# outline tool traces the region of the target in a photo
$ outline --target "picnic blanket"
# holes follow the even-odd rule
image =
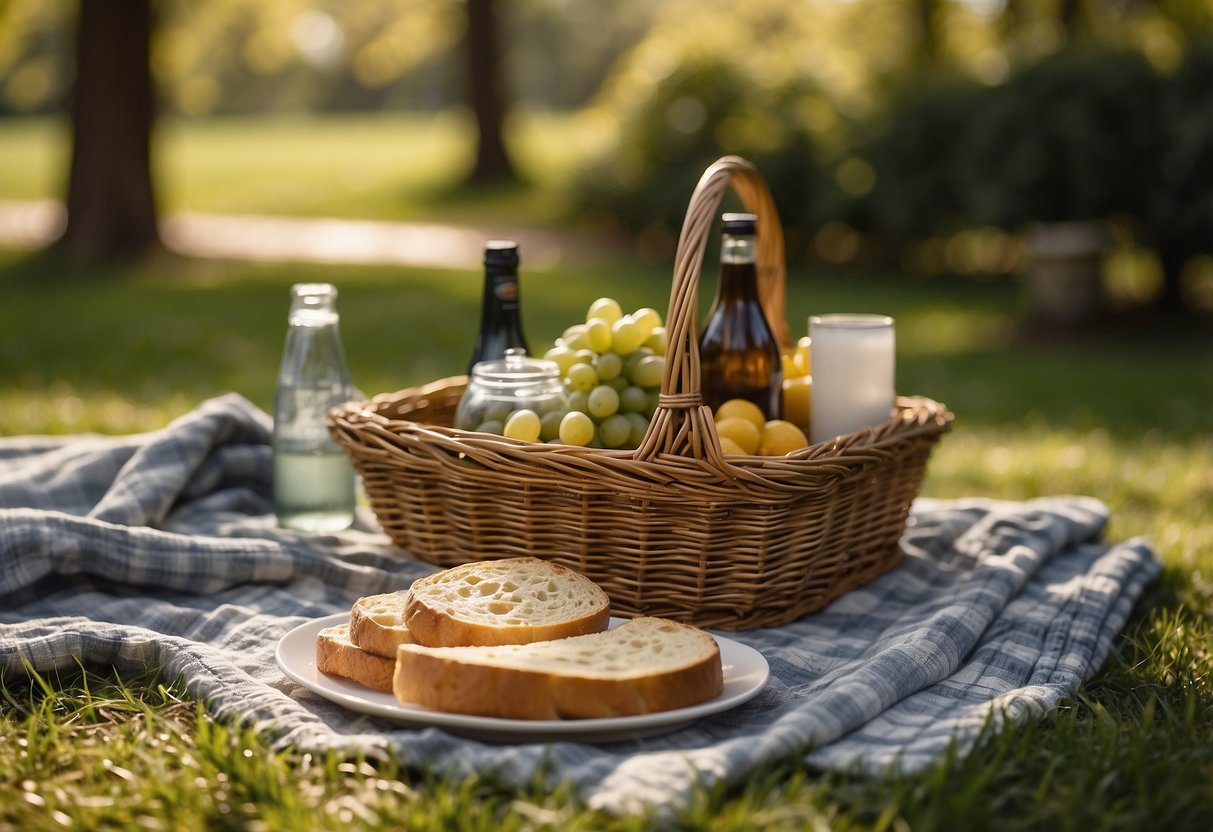
[[[398,589],[434,569],[392,546],[366,513],[353,530],[335,535],[307,535],[277,528],[271,510],[270,418],[239,395],[206,401],[161,431],[125,437],[21,437],[0,439],[0,669],[45,671],[81,663],[132,672],[160,666],[219,718],[234,718],[266,732],[276,746],[396,754],[404,763],[457,775],[480,771],[520,785],[539,775],[575,782],[591,805],[621,812],[685,802],[697,784],[737,783],[756,767],[798,753],[815,767],[858,769],[877,775],[893,766],[909,772],[933,763],[955,743],[962,752],[1004,720],[1050,710],[1100,667],[1136,599],[1161,567],[1147,542],[1100,543],[1109,510],[1089,497],[1059,497],[1022,502],[918,500],[903,538],[903,564],[815,614],[783,627],[725,634],[762,652],[772,675],[763,693],[741,706],[666,735],[600,745],[573,742],[497,744],[354,714],[292,683],[275,664],[274,650],[281,636],[307,620],[348,610],[356,596]]]

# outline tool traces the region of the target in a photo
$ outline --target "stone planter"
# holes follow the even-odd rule
[[[1104,259],[1112,244],[1111,236],[1104,224],[1097,222],[1066,222],[1035,225],[1024,236],[1025,254],[1021,275],[1030,318],[1048,324],[1074,324],[1090,320],[1098,314],[1102,298],[1102,272]]]

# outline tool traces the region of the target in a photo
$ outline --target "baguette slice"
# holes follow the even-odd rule
[[[351,607],[349,627],[349,639],[358,647],[373,654],[390,659],[394,662],[397,645],[404,643],[413,643],[415,639],[403,620],[408,590],[362,597]]]
[[[714,638],[701,630],[669,620],[649,617],[630,620],[608,631],[563,639],[518,645],[431,648],[411,643],[399,646],[392,691],[399,700],[441,711],[491,717],[534,720],[613,717],[651,713],[695,705],[718,696],[723,691],[723,673],[719,648]]]
[[[535,557],[525,557],[468,563],[414,581],[404,608],[404,623],[417,644],[433,647],[516,644],[557,639],[603,631],[609,626],[610,600],[604,591],[580,573]]]
[[[377,691],[391,693],[394,661],[362,650],[350,641],[348,623],[322,629],[317,635],[316,648],[316,668],[322,672],[349,679]]]

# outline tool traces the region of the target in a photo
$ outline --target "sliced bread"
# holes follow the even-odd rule
[[[408,591],[403,591],[360,597],[351,607],[349,630],[350,640],[360,648],[376,655],[394,660],[397,646],[403,643],[412,643],[415,639],[403,620]]]
[[[404,608],[404,624],[417,644],[433,647],[516,644],[564,638],[602,631],[609,626],[610,601],[606,593],[588,578],[572,570],[531,556],[467,563],[414,581]]]
[[[394,660],[371,654],[357,647],[349,638],[349,628],[348,623],[322,629],[318,634],[316,642],[316,666],[321,672],[349,679],[377,691],[391,693],[393,685]]]
[[[431,648],[412,643],[399,646],[392,692],[403,702],[447,712],[516,719],[543,720],[571,718],[599,718],[652,713],[690,706],[716,697],[723,691],[723,673],[719,649],[715,639],[704,631],[665,619],[637,618],[604,632],[556,640],[517,645]]]

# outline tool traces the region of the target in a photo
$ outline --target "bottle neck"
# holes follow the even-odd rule
[[[488,360],[502,359],[507,348],[520,348],[529,353],[529,346],[522,331],[520,309],[520,294],[517,267],[487,265],[486,269],[480,323],[467,369],[469,376],[477,362]]]
[[[519,302],[519,284],[517,270],[505,268],[490,268],[485,270],[485,281],[484,302],[486,310],[491,307],[506,310],[517,310]]]
[[[279,385],[334,389],[334,396],[344,396],[352,388],[337,323],[337,318],[334,314],[330,322],[322,323],[292,321],[288,328],[279,377]]]
[[[520,296],[517,270],[507,269],[486,269],[481,320],[481,332],[488,332],[500,330],[516,331],[520,329]]]
[[[718,291],[718,301],[734,302],[758,300],[755,240],[753,235],[734,235],[725,233],[722,238],[721,251],[721,267]]]
[[[721,252],[721,262],[732,264],[754,264],[756,260],[756,238],[751,235],[737,235],[725,233],[722,237]]]

